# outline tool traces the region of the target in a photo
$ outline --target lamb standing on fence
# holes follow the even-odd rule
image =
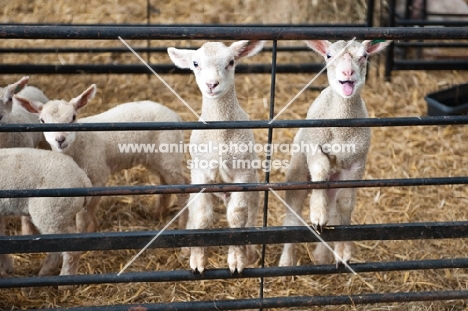
[[[324,40],[312,40],[306,42],[309,47],[323,56],[327,63],[327,71],[329,86],[318,96],[309,109],[306,119],[337,119],[368,118],[368,113],[365,104],[360,95],[361,89],[365,83],[368,56],[381,52],[391,41],[365,41],[361,43],[354,41],[347,42],[341,41],[334,43]],[[367,154],[369,147],[371,135],[369,128],[324,127],[326,128],[301,128],[295,136],[294,143],[299,145],[303,143],[321,147],[315,152],[297,152],[292,154],[286,177],[286,182],[304,182],[310,180],[314,182],[341,180],[361,180],[364,173]],[[345,225],[350,224],[352,212],[355,206],[356,194],[356,188],[346,189],[321,189],[313,190],[310,200],[310,216],[311,224],[320,231],[324,225]],[[304,200],[308,194],[308,190],[288,190],[286,196],[285,201],[296,213],[300,214]],[[349,261],[352,253],[352,242],[337,242],[334,247],[336,264],[341,264]],[[294,244],[285,244],[279,266],[290,266],[295,265],[294,252]],[[330,251],[323,245],[319,243],[314,254],[315,259],[320,263],[328,263],[332,260]],[[288,208],[284,221],[284,226],[294,226],[302,224]],[[333,152],[331,146],[344,144],[354,146],[354,152]]]
[[[29,124],[40,123],[34,114],[29,113],[20,106],[14,98],[15,93],[26,98],[43,103],[47,103],[48,99],[41,90],[32,86],[26,86],[29,81],[29,76],[25,76],[16,82],[0,89],[0,124]],[[33,148],[37,147],[40,142],[44,140],[42,132],[0,132],[0,148],[5,148],[24,147]],[[31,222],[29,217],[21,216],[22,224],[22,234],[26,235],[37,233]],[[4,221],[2,218],[0,222]]]
[[[180,145],[183,140],[182,132],[178,130],[164,131],[116,131],[94,132],[87,131],[71,132],[47,132],[43,134],[53,150],[69,155],[83,168],[90,178],[94,187],[105,186],[110,175],[115,172],[141,164],[154,173],[158,173],[162,184],[186,184],[182,165],[184,158],[183,152],[166,153],[162,152],[126,152],[119,149],[119,144],[128,144],[141,145],[152,144],[157,151],[161,144],[175,144]],[[40,123],[100,123],[123,122],[181,122],[180,116],[170,109],[158,103],[150,101],[133,102],[122,104],[100,114],[76,120],[77,112],[86,105],[95,95],[97,87],[93,84],[81,94],[68,102],[64,100],[52,100],[43,105],[25,98],[17,97],[22,106],[30,112],[39,114]],[[101,197],[93,197],[86,219],[77,219],[78,228],[87,227],[85,231],[92,232],[97,229],[97,221],[95,211]],[[163,195],[157,215],[161,215],[170,202],[170,195]],[[189,194],[177,194],[179,208],[185,207]],[[186,214],[182,214],[179,220],[179,227],[184,227],[186,222]]]
[[[50,151],[30,148],[11,148],[7,149],[0,149],[0,165],[2,173],[0,180],[0,189],[39,189],[62,188],[86,188],[91,187],[91,182],[85,173],[75,162],[71,157]],[[76,233],[77,229],[74,215],[83,214],[91,199],[90,197],[32,197],[30,198],[6,198],[0,199],[0,217],[29,215],[33,223],[41,234]],[[39,273],[40,276],[53,274],[59,266],[61,261],[63,261],[60,275],[70,275],[77,274],[79,259],[81,252],[64,252],[60,253],[49,253],[46,258]],[[13,272],[13,266],[11,258],[6,254],[0,254],[0,274]],[[5,228],[4,223],[0,223],[0,235],[5,235]]]
[[[196,80],[203,97],[201,119],[205,121],[228,121],[249,120],[248,116],[240,106],[236,96],[234,80],[235,65],[244,57],[255,55],[262,49],[264,42],[246,41],[238,41],[227,47],[223,43],[213,42],[206,43],[197,50],[184,50],[172,48],[168,48],[168,54],[177,67],[190,69],[195,73]],[[224,153],[212,152],[204,153],[199,151],[191,150],[192,161],[191,174],[191,184],[202,184],[219,182],[242,183],[258,182],[257,171],[251,168],[241,168],[235,166],[235,161],[247,161],[250,165],[257,157],[254,151],[244,153],[237,150],[230,150]],[[255,225],[259,201],[259,192],[233,192],[224,197],[224,201],[227,208],[227,219],[230,227],[251,227]],[[192,145],[199,146],[211,144],[218,146],[225,144],[237,146],[244,144],[254,143],[253,131],[249,129],[229,129],[227,130],[193,130],[190,141]],[[213,194],[203,193],[193,202],[189,206],[189,219],[187,229],[201,229],[211,227],[213,220],[213,211],[214,199]],[[246,246],[230,246],[228,253],[228,263],[231,273],[241,273],[245,266],[253,262],[256,258],[256,248],[252,245]],[[205,255],[206,249],[202,247],[191,247],[190,263],[191,269],[196,272],[203,273],[205,266]],[[205,168],[198,164],[203,161],[214,164]],[[191,199],[195,198],[196,194],[192,194]]]

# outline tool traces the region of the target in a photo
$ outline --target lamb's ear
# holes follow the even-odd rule
[[[8,91],[7,97],[9,98],[13,98],[13,95],[17,94],[28,85],[29,80],[29,76],[25,76],[23,77],[14,83],[7,86],[7,93]]]
[[[367,53],[370,55],[378,53],[384,50],[392,41],[393,40],[367,40],[362,42],[365,48]]]
[[[70,103],[74,106],[75,110],[78,110],[87,105],[90,100],[95,96],[97,88],[95,84],[93,84],[81,94],[70,101]]]
[[[43,107],[43,103],[42,103],[38,101],[33,101],[29,99],[22,97],[18,95],[14,95],[14,100],[18,103],[27,111],[34,114],[39,114],[41,111]]]
[[[171,47],[170,46],[167,50],[168,53],[170,58],[175,65],[180,68],[185,69],[191,69],[193,53],[194,55],[195,51],[193,50],[183,49],[179,49]]]
[[[326,40],[306,40],[305,42],[309,48],[310,48],[324,57],[326,57],[327,51],[329,47],[332,43],[330,41]]]
[[[242,41],[238,41],[231,44],[229,48],[233,51],[235,56],[235,60],[239,60],[245,57],[252,56],[256,54],[261,51],[265,43],[265,41],[250,41],[244,40]]]

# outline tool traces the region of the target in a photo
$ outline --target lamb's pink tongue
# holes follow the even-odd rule
[[[343,92],[346,96],[350,96],[352,94],[354,86],[354,85],[355,84],[346,82],[342,84],[343,88]]]

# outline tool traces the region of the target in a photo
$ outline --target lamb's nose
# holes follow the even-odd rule
[[[343,76],[349,80],[351,79],[351,78],[354,74],[355,73],[354,70],[350,69],[351,70],[343,70],[342,72]]]
[[[213,83],[208,83],[206,84],[209,89],[212,90],[218,86],[220,84],[217,82]]]
[[[62,145],[65,140],[65,137],[61,136],[59,137],[57,137],[56,140],[59,145],[59,146],[63,146]]]

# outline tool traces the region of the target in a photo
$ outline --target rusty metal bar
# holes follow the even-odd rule
[[[284,27],[258,26],[259,27],[239,26],[226,27],[212,26],[203,27],[199,26],[182,27],[166,26],[138,27],[134,26],[123,27],[118,25],[112,26],[75,26],[49,25],[45,26],[39,25],[32,26],[28,25],[0,25],[0,39],[57,39],[62,40],[66,39],[77,40],[85,39],[98,40],[118,40],[119,36],[126,40],[171,40],[175,39],[214,40],[240,40],[244,39],[257,40],[298,40],[321,39],[333,40],[340,39],[351,39],[355,37],[359,40],[370,39],[406,40],[415,39],[436,39],[440,40],[453,39],[468,39],[468,29],[464,27],[431,28],[399,27],[337,27],[300,27],[296,26]]]

